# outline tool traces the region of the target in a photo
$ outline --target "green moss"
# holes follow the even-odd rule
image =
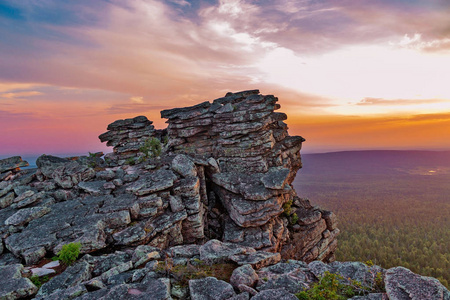
[[[375,286],[373,287],[366,286],[360,282],[349,278],[344,278],[340,275],[331,273],[326,271],[317,283],[313,284],[311,288],[303,291],[296,294],[297,298],[303,300],[309,299],[310,300],[343,300],[360,295],[366,295],[371,292],[380,292]]]
[[[33,275],[30,279],[35,286],[39,289],[42,285],[50,280],[50,279],[47,275],[40,277],[36,275]]]
[[[201,260],[194,260],[194,264],[189,263],[186,265],[173,265],[173,261],[169,258],[164,261],[159,261],[155,269],[156,272],[164,273],[166,275],[171,277],[181,286],[187,286],[189,281],[193,279],[198,279],[213,276],[220,280],[226,281],[228,282],[234,269],[236,268],[236,265],[228,263],[209,264],[204,262]]]

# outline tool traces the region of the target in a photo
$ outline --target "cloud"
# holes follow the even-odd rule
[[[0,123],[8,124],[8,122],[7,120],[15,119],[30,118],[34,116],[30,113],[18,113],[9,111],[1,110],[0,111],[0,119],[2,122]]]
[[[416,33],[410,37],[408,34],[405,34],[403,38],[397,43],[389,43],[394,46],[397,46],[401,48],[412,49],[416,50],[433,52],[450,50],[450,38],[445,37],[440,39],[431,39],[427,40],[423,39],[422,34]]]
[[[0,94],[0,98],[9,98],[7,99],[16,98],[25,98],[34,96],[43,95],[43,93],[36,91],[24,91],[22,92],[14,92],[4,93]]]
[[[191,3],[187,2],[189,1],[183,0],[168,0],[171,2],[181,6],[191,6]]]
[[[393,99],[373,98],[368,97],[363,99],[359,102],[355,104],[358,105],[389,105],[387,106],[394,105],[407,105],[424,104],[437,103],[444,102],[447,100],[437,99]]]
[[[144,102],[143,97],[135,96],[136,97],[131,97],[130,100],[132,103],[143,104]]]

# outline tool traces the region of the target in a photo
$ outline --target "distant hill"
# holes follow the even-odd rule
[[[450,151],[406,151],[384,150],[371,150],[367,151],[351,151],[335,152],[315,154],[302,154],[303,167],[299,174],[393,174],[410,174],[425,175],[450,174]]]

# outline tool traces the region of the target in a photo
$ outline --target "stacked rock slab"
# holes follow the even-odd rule
[[[158,135],[158,131],[154,130],[153,122],[148,120],[146,116],[136,116],[138,117],[128,119],[118,120],[108,125],[107,129],[108,131],[100,135],[99,138],[102,142],[107,142],[107,146],[113,146],[113,154],[109,154],[105,157],[115,161],[122,160],[122,165],[126,159],[136,157],[145,141],[152,137]]]
[[[304,139],[299,136],[289,136],[286,123],[282,122],[288,118],[285,113],[274,112],[280,108],[277,97],[261,95],[257,89],[235,93],[229,93],[224,97],[190,107],[170,109],[161,112],[161,116],[168,119],[168,150],[177,153],[184,153],[196,156],[213,157],[218,163],[218,170],[209,176],[209,186],[214,193],[210,195],[210,209],[216,203],[217,210],[212,209],[210,224],[224,224],[216,228],[215,233],[220,235],[223,240],[264,250],[283,253],[287,257],[293,257],[310,261],[319,258],[325,261],[334,260],[334,251],[337,245],[335,238],[339,232],[335,227],[335,220],[317,209],[310,206],[309,202],[300,200],[291,184],[301,166],[300,150]],[[290,224],[291,217],[295,212],[299,218],[298,224]],[[220,215],[220,207],[225,207],[226,213]],[[222,218],[219,222],[213,219],[218,215]]]

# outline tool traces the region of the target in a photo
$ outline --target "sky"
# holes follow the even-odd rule
[[[98,138],[114,120],[145,115],[159,128],[166,128],[165,120],[160,117],[160,110],[193,105],[224,96],[228,92],[255,89],[278,97],[282,112],[287,112],[290,135],[302,135],[306,140],[303,147],[303,153],[372,149],[415,149],[450,150],[450,28],[450,1],[439,0],[327,0],[192,0],[128,0],[81,0],[73,1],[51,0],[0,0],[0,156],[42,154],[84,154],[97,151],[112,152]]]

